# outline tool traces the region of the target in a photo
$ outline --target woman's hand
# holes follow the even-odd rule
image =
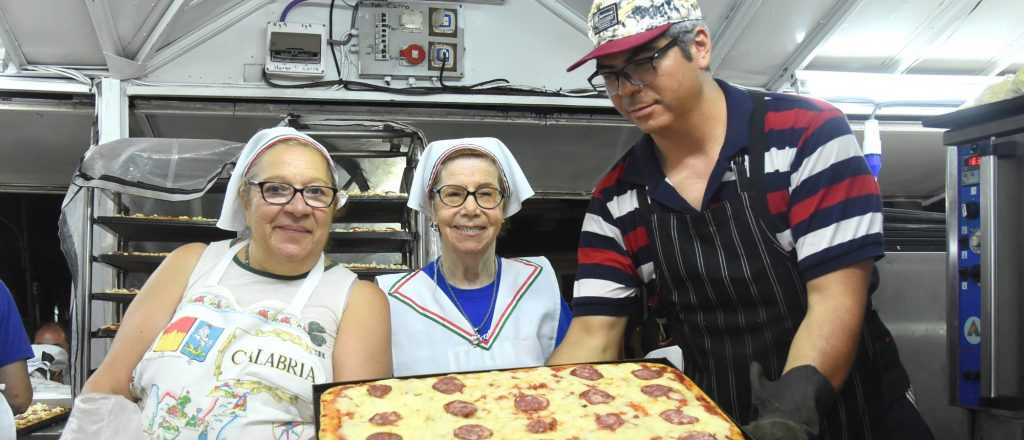
[[[334,381],[344,381],[365,380],[392,377],[392,367],[390,316],[387,298],[377,285],[367,281],[358,280],[353,283],[348,301],[342,316],[334,346],[333,361]]]

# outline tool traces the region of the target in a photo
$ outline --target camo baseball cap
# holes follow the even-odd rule
[[[697,0],[595,0],[592,5],[588,22],[590,28],[589,35],[596,47],[570,66],[566,71],[572,71],[591,59],[632,49],[645,44],[661,36],[671,25],[679,22],[702,19],[702,14]]]

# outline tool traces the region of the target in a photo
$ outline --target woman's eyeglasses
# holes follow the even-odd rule
[[[309,206],[313,208],[325,208],[330,206],[333,202],[338,191],[336,188],[325,186],[308,186],[301,188],[285,183],[266,181],[261,182],[249,181],[248,183],[259,187],[263,200],[272,205],[285,205],[291,202],[297,193],[301,193],[304,202]]]
[[[459,207],[463,205],[469,196],[473,196],[478,206],[485,209],[492,209],[496,207],[503,201],[504,195],[499,189],[488,187],[484,187],[471,191],[467,188],[460,185],[444,185],[434,190],[440,200],[444,205],[452,207]]]

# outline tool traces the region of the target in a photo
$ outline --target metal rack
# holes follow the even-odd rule
[[[407,268],[417,267],[425,258],[427,246],[419,237],[426,224],[422,216],[406,207],[408,190],[417,161],[424,147],[425,139],[418,129],[399,123],[380,129],[371,128],[381,121],[367,121],[365,126],[356,121],[304,121],[299,115],[289,115],[285,122],[313,137],[328,147],[332,157],[354,159],[405,158],[399,193],[380,195],[349,194],[347,204],[336,213],[325,250],[326,254],[401,254],[401,264]],[[235,233],[217,228],[215,219],[202,219],[146,216],[160,213],[146,213],[142,216],[134,216],[123,203],[121,194],[112,194],[115,215],[97,215],[97,188],[85,187],[86,203],[82,218],[85,233],[83,239],[84,251],[79,257],[82,284],[89,287],[88,294],[76,297],[76,304],[84,313],[84,322],[88,328],[80,329],[87,336],[82,356],[78,356],[76,395],[87,376],[92,363],[92,341],[113,338],[116,332],[92,327],[92,302],[104,302],[113,305],[117,317],[121,317],[136,295],[105,292],[93,285],[94,264],[100,264],[116,270],[112,288],[124,288],[127,275],[134,273],[148,274],[157,268],[166,256],[131,252],[132,244],[140,242],[161,243],[209,242],[233,238]],[[329,139],[374,140],[386,145],[386,149],[351,151],[331,147]],[[116,245],[112,252],[102,252],[94,248],[95,234],[99,229],[116,237]],[[363,279],[409,270],[394,268],[349,268]],[[401,225],[397,230],[350,230],[341,224],[361,224],[383,223]],[[211,186],[208,193],[224,193],[227,179],[221,178]]]

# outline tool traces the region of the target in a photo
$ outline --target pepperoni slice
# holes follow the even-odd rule
[[[387,412],[382,412],[374,414],[369,420],[369,422],[375,425],[382,426],[392,425],[397,422],[402,418],[398,412],[392,411]]]
[[[715,440],[717,439],[715,435],[710,433],[701,431],[702,432],[692,432],[678,438],[678,440]]]
[[[598,388],[591,388],[580,393],[579,397],[592,405],[603,404],[609,403],[615,399],[615,397],[608,393]]]
[[[641,387],[641,391],[647,396],[656,398],[665,396],[674,390],[667,386],[659,384],[649,384]]]
[[[402,436],[398,434],[389,432],[376,432],[366,437],[366,440],[403,440]]]
[[[637,378],[643,380],[651,380],[659,378],[663,376],[664,373],[665,372],[659,369],[646,368],[643,368],[632,371],[632,375]]]
[[[544,410],[549,406],[549,400],[541,396],[525,394],[522,394],[515,398],[515,407],[519,410],[525,412],[532,412]]]
[[[368,394],[376,398],[381,398],[385,396],[391,392],[392,388],[390,385],[378,384],[372,384],[367,387]]]
[[[669,399],[682,402],[685,401],[685,397],[682,393],[675,389],[661,384],[651,384],[641,387],[641,391],[646,395],[653,398],[663,397],[667,396]]]
[[[470,402],[459,400],[454,400],[445,404],[444,408],[446,412],[454,416],[465,418],[468,418],[474,415],[477,411],[476,405]]]
[[[433,384],[432,388],[437,391],[444,394],[461,393],[465,386],[459,379],[451,376],[446,376],[439,379]]]
[[[574,368],[570,371],[570,374],[576,377],[586,380],[598,380],[604,377],[602,373],[597,370],[594,366],[588,364],[586,365],[581,365]]]
[[[485,440],[491,438],[493,434],[491,430],[484,426],[477,424],[469,424],[460,426],[454,430],[454,435],[457,439],[464,440]]]
[[[615,413],[610,413],[606,414],[595,416],[595,421],[599,428],[600,429],[604,429],[614,431],[621,427],[625,422],[622,417]]]
[[[682,411],[678,409],[670,409],[664,411],[659,414],[662,419],[669,423],[676,425],[683,425],[696,423],[700,419],[686,414]]]
[[[531,433],[536,434],[555,431],[557,428],[557,420],[553,418],[548,420],[537,418],[530,421],[527,426],[527,430]]]

